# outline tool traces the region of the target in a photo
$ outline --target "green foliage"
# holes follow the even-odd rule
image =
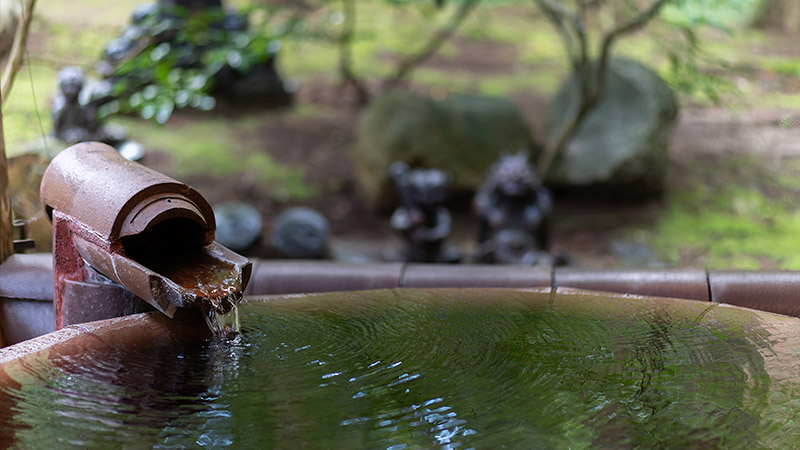
[[[678,26],[686,40],[668,51],[669,70],[666,77],[667,82],[676,90],[694,97],[705,97],[715,104],[720,104],[720,92],[733,90],[733,85],[727,78],[717,75],[708,68],[713,67],[723,70],[728,65],[725,61],[714,58],[704,51],[697,35],[691,26]]]
[[[665,78],[674,89],[695,98],[705,98],[716,104],[721,103],[721,93],[735,90],[729,79],[721,74],[728,73],[730,68],[728,63],[705,49],[703,36],[709,31],[731,36],[739,28],[747,23],[759,0],[676,0],[666,5],[660,13],[660,21],[666,26],[654,31],[663,43],[669,63]]]
[[[732,28],[746,25],[749,21],[760,0],[675,0],[665,6],[661,13],[661,19],[679,26],[708,26],[729,32]]]
[[[217,102],[210,94],[216,76],[226,67],[245,74],[256,66],[265,64],[281,45],[277,35],[262,27],[256,31],[228,31],[219,26],[224,17],[222,11],[207,10],[200,13],[172,16],[155,14],[147,17],[141,25],[147,36],[158,36],[149,39],[143,49],[117,66],[113,76],[115,81],[112,94],[121,98],[104,106],[100,112],[101,116],[108,116],[120,112],[137,112],[144,119],[153,119],[163,125],[175,109],[189,107],[202,110],[212,110]],[[284,23],[280,33],[292,32],[295,22]],[[264,8],[268,17],[275,13],[276,8]]]
[[[50,113],[51,102],[47,94],[48,90],[52,91],[57,84],[57,72],[46,67],[34,66],[23,67],[18,74],[13,88],[9,96],[3,103],[3,132],[7,154],[10,158],[30,151],[30,143],[43,137],[52,127]]]

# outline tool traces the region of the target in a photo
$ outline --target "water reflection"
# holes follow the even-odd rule
[[[98,448],[127,445],[167,448],[203,447],[292,448],[463,448],[671,447],[792,446],[790,429],[800,412],[792,369],[797,363],[792,351],[800,335],[795,322],[784,327],[791,339],[771,334],[754,318],[735,311],[715,311],[698,322],[703,306],[695,314],[659,304],[629,311],[623,301],[611,307],[584,301],[580,307],[563,302],[551,304],[547,295],[514,292],[420,293],[382,291],[359,296],[301,297],[241,306],[243,333],[232,339],[156,346],[143,353],[116,351],[101,360],[62,361],[60,369],[38,370],[44,384],[6,389],[0,401],[12,405],[15,416],[0,424],[2,436],[15,432],[18,442],[34,447],[55,443]]]

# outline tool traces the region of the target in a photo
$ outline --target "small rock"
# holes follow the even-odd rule
[[[303,207],[294,207],[286,210],[277,216],[272,223],[271,232],[271,243],[283,257],[295,259],[320,259],[325,257],[327,253],[330,227],[327,220],[323,215],[312,209]]]
[[[215,219],[217,226],[215,240],[220,244],[234,251],[241,252],[247,249],[255,244],[261,236],[263,223],[259,212],[252,206],[248,204],[240,202],[223,202],[213,206]]]

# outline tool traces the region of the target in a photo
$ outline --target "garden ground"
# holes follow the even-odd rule
[[[681,110],[671,143],[668,188],[663,198],[646,203],[618,203],[591,197],[557,197],[553,244],[575,264],[587,267],[616,267],[628,265],[674,265],[719,268],[800,268],[800,82],[800,53],[794,36],[743,29],[730,36],[711,31],[703,35],[705,56],[721,62],[717,105],[700,91],[681,94]],[[243,110],[222,105],[213,113],[177,112],[164,127],[127,116],[117,120],[150,149],[144,163],[195,186],[212,202],[239,198],[253,203],[267,219],[291,205],[307,205],[322,211],[332,223],[336,251],[380,257],[384,248],[398,246],[385,216],[367,211],[358,198],[348,158],[359,115],[351,93],[338,89],[335,73],[335,47],[318,41],[285,41],[280,57],[282,75],[299,83],[296,106],[284,111]],[[541,143],[548,102],[566,73],[560,43],[542,20],[534,17],[530,4],[482,8],[466,22],[456,37],[413,75],[411,89],[437,96],[456,91],[509,97],[523,109]],[[48,119],[58,68],[71,63],[91,69],[105,43],[126,23],[136,1],[40,1],[29,48],[29,64],[19,73],[12,96],[3,108],[7,148],[11,156],[18,155],[50,128]],[[416,48],[427,29],[417,14],[368,2],[354,50],[356,68],[370,81],[384,75],[396,57]],[[660,53],[657,36],[642,32],[621,43],[618,52],[644,60],[669,79],[666,56]],[[474,245],[475,222],[464,203],[456,211],[455,241],[468,253]],[[26,218],[36,213],[20,202],[17,210]],[[35,192],[31,177],[16,184]],[[256,256],[271,255],[264,244],[253,251]]]

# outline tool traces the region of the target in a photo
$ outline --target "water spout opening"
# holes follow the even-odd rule
[[[163,221],[139,234],[123,237],[121,241],[126,255],[133,260],[176,284],[179,288],[186,304],[198,307],[202,310],[210,329],[217,334],[225,335],[238,332],[238,315],[234,307],[242,300],[241,277],[234,264],[215,255],[205,244],[206,230],[196,222],[185,218],[175,218]]]
[[[141,233],[129,236],[122,236],[121,242],[127,256],[136,261],[146,265],[144,261],[151,261],[168,254],[175,254],[200,249],[204,244],[206,231],[199,223],[187,218],[172,218],[160,222],[152,226]]]

